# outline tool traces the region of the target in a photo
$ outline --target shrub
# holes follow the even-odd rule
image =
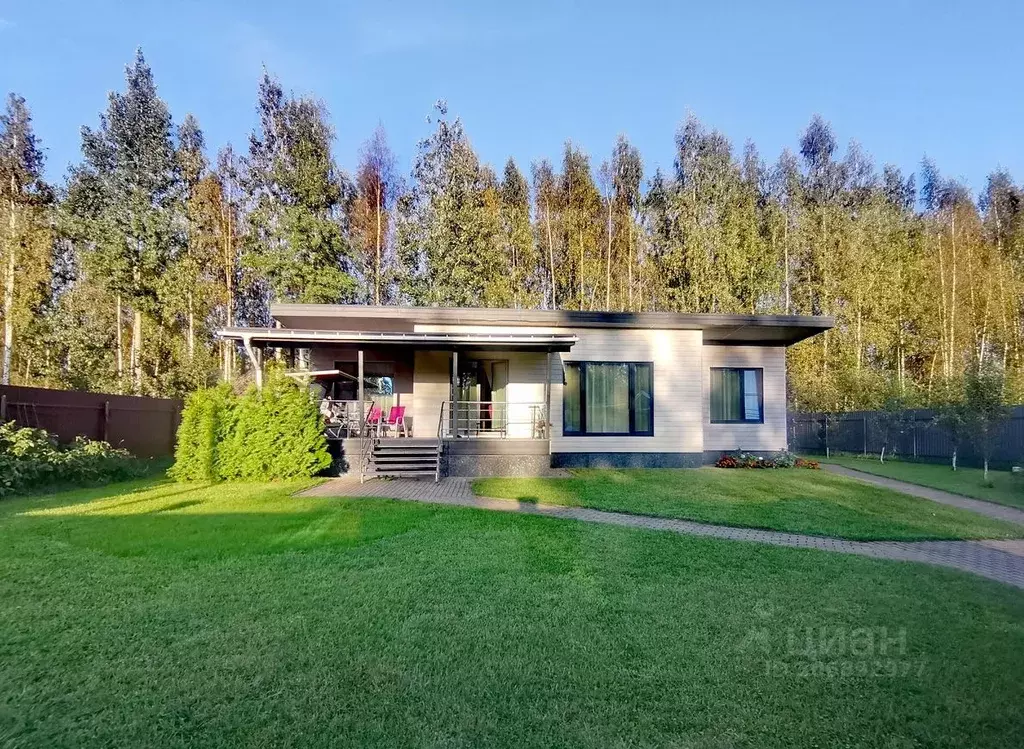
[[[229,385],[223,384],[217,387],[196,391],[188,396],[177,435],[174,464],[168,474],[177,480],[210,481],[219,479],[218,454],[219,447],[229,432],[234,400]]]
[[[225,386],[199,392],[188,399],[179,430],[175,464],[170,474],[177,480],[270,480],[313,476],[331,464],[318,406],[308,391],[280,373],[270,373],[262,392],[250,387],[242,396],[236,396]]]
[[[768,460],[772,463],[774,467],[781,468],[790,468],[795,466],[797,459],[795,455],[787,450],[782,450],[772,455]]]
[[[19,428],[14,422],[0,423],[0,497],[57,486],[104,483],[142,476],[146,471],[146,464],[124,450],[111,447],[108,443],[78,437],[70,445],[60,445],[54,436],[41,429]]]
[[[795,463],[795,467],[800,468],[811,469],[815,470],[820,469],[820,465],[818,461],[801,458],[797,458]]]

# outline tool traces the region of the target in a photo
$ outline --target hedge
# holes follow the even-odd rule
[[[252,387],[239,397],[226,385],[195,392],[187,400],[178,432],[175,460],[169,475],[180,481],[253,480],[260,481],[314,476],[331,464],[318,405],[310,393],[291,379],[279,373],[271,372],[262,391]]]

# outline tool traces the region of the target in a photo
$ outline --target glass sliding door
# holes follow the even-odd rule
[[[585,382],[585,405],[587,416],[587,432],[594,434],[620,434],[629,432],[629,364],[608,363],[610,364],[591,364],[586,367]]]
[[[504,434],[507,428],[507,398],[508,372],[509,366],[507,361],[492,361],[490,365],[491,375],[490,379],[491,391],[491,423],[492,429]]]

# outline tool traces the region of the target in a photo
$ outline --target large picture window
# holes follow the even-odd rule
[[[568,362],[565,366],[563,401],[563,435],[626,436],[653,436],[653,365],[649,362]]]
[[[711,423],[763,423],[763,370],[759,368],[711,368],[710,417]]]

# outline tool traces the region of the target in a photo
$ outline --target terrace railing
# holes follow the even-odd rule
[[[549,427],[547,409],[545,403],[510,403],[503,401],[471,401],[459,400],[442,403],[438,437],[449,438],[466,438],[483,437],[502,438],[515,437],[544,439],[548,437]]]

